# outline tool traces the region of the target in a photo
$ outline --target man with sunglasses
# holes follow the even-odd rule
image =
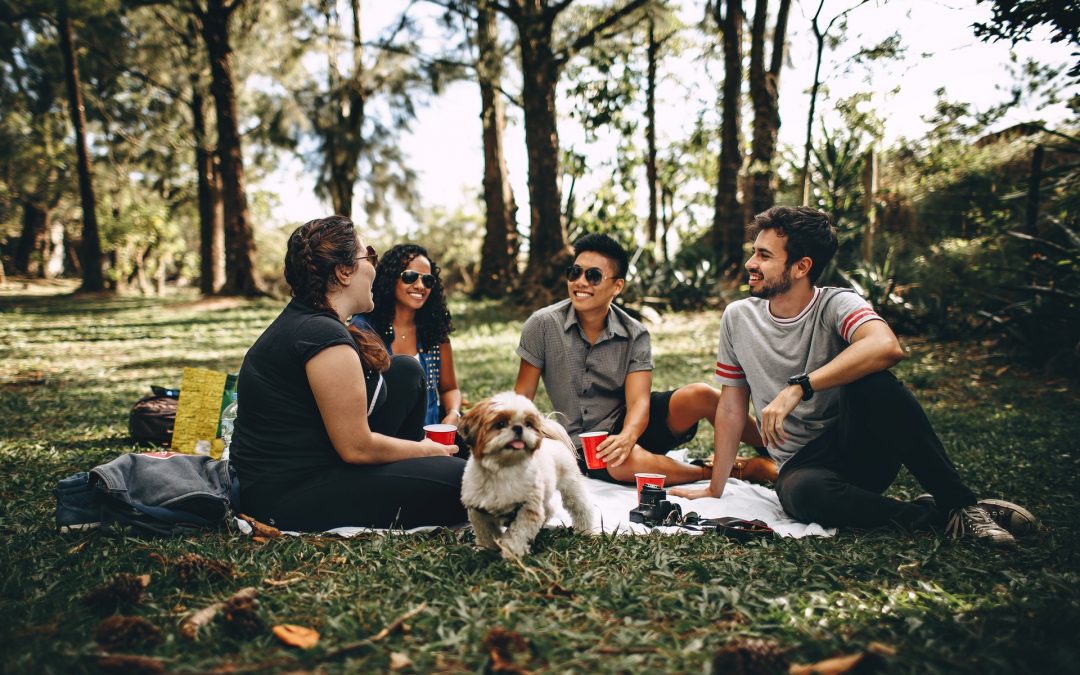
[[[517,352],[521,359],[514,391],[533,399],[541,379],[560,420],[580,447],[579,433],[590,431],[609,431],[609,435],[599,446],[598,453],[605,461],[608,469],[583,470],[593,477],[616,482],[632,483],[636,472],[663,473],[669,486],[710,478],[711,467],[686,464],[665,455],[694,437],[700,419],[712,420],[720,393],[706,383],[692,384],[674,391],[652,392],[651,342],[647,328],[612,303],[624,288],[628,262],[627,252],[616,241],[604,234],[587,234],[574,243],[575,260],[567,271],[568,299],[537,311],[524,324]],[[761,445],[755,428],[746,429],[748,443]]]

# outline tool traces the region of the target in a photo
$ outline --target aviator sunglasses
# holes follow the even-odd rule
[[[578,280],[584,273],[585,280],[592,286],[598,286],[604,279],[613,279],[620,278],[615,276],[607,277],[603,275],[603,271],[597,267],[583,268],[579,265],[573,264],[566,269],[566,276],[568,281],[571,282]]]
[[[379,255],[376,251],[373,246],[367,244],[366,249],[367,255],[357,257],[357,262],[367,259],[371,261],[372,266],[377,266],[378,264]]]
[[[418,278],[422,281],[423,286],[428,289],[434,288],[435,280],[434,274],[422,274],[413,270],[404,270],[400,275],[401,280],[407,285],[410,285],[416,282]]]

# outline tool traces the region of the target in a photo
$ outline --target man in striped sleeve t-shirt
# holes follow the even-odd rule
[[[722,316],[716,371],[717,380],[723,386],[717,410],[714,472],[708,489],[676,488],[670,494],[691,498],[720,497],[738,448],[737,427],[731,421],[745,418],[752,396],[763,441],[781,468],[775,490],[786,512],[798,519],[830,526],[874,527],[893,524],[906,529],[943,528],[955,536],[971,536],[999,546],[1015,543],[1011,531],[1032,530],[1034,518],[1020,506],[998,500],[978,501],[959,476],[919,403],[888,370],[905,356],[891,328],[854,291],[813,285],[837,250],[836,233],[825,214],[806,207],[774,207],[756,216],[750,230],[755,239],[752,257],[746,262],[751,297],[732,303]],[[896,478],[903,465],[929,493],[907,503],[881,495]]]

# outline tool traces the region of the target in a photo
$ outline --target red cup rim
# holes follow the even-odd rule
[[[424,431],[427,431],[439,433],[446,433],[457,430],[457,426],[448,424],[443,424],[430,424],[423,427]]]

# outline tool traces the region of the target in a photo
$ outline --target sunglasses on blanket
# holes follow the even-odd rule
[[[422,274],[413,270],[405,270],[400,275],[401,280],[407,285],[412,285],[419,279],[421,280],[424,287],[429,289],[433,288],[435,281],[434,275],[430,274]]]
[[[604,279],[615,279],[620,277],[613,276],[609,277],[604,276],[603,272],[599,267],[582,268],[580,265],[574,264],[567,268],[566,273],[567,281],[574,282],[583,275],[588,283],[593,286],[598,286]]]

